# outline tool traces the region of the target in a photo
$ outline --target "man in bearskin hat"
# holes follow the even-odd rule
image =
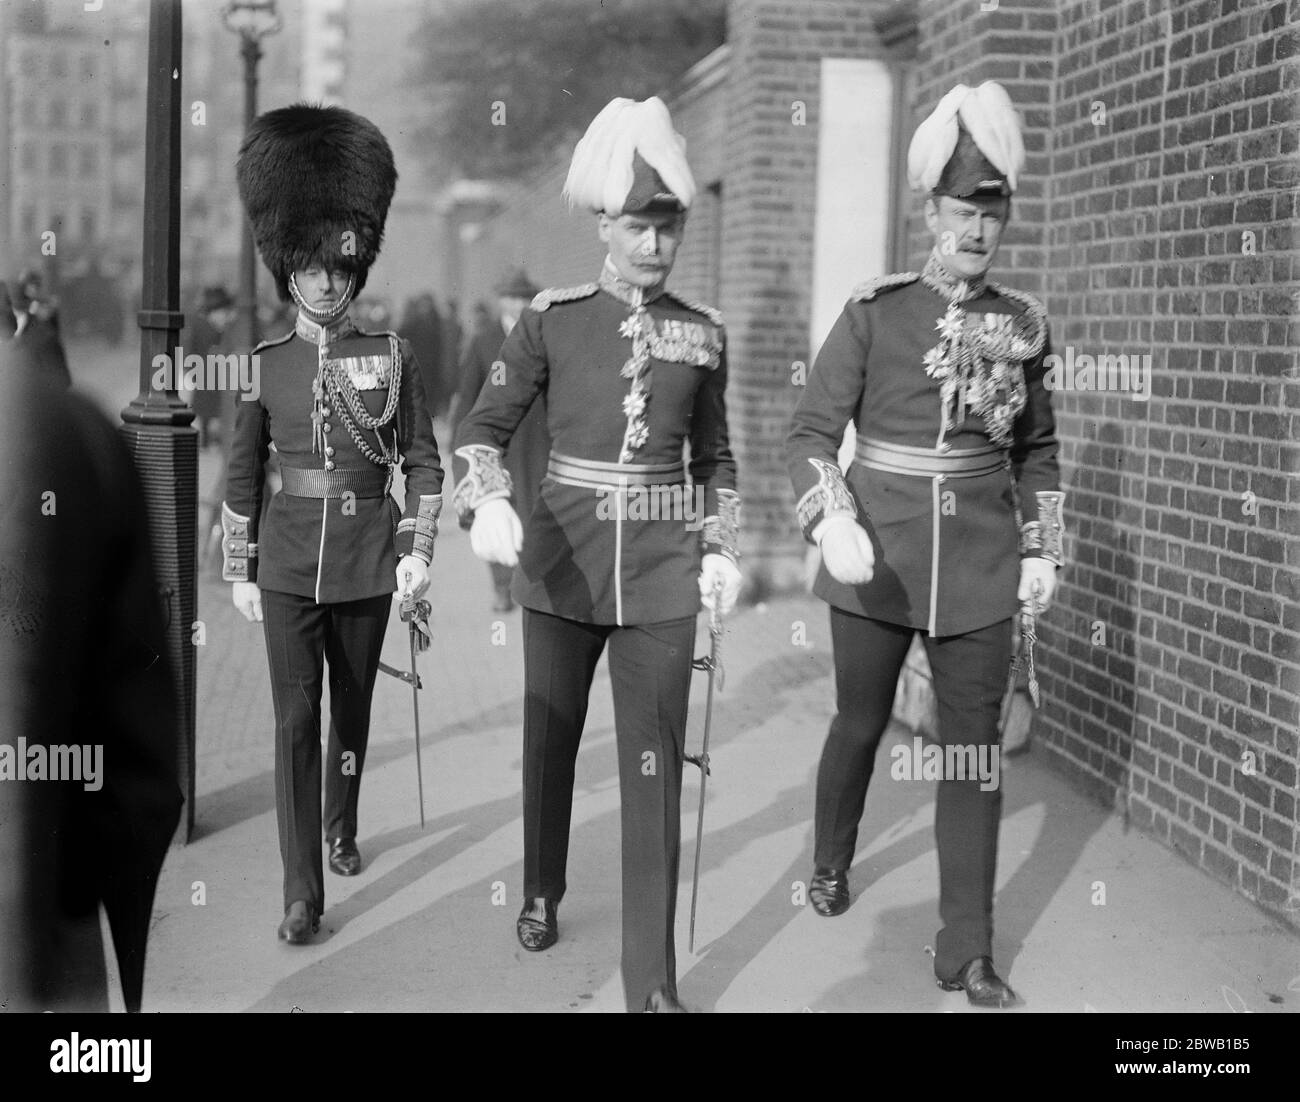
[[[453,414],[453,428],[470,411],[484,385],[498,385],[503,381],[504,365],[494,374],[501,345],[539,291],[522,268],[504,277],[497,285],[497,315],[476,332],[467,344],[460,366],[460,379]],[[545,397],[540,396],[513,434],[504,462],[512,481],[514,505],[519,516],[526,522],[536,501],[538,490],[547,470],[550,442],[546,427]],[[510,592],[512,569],[494,561],[489,564],[495,593],[494,612],[509,612],[514,607]]]
[[[800,526],[823,555],[814,591],[830,605],[838,707],[824,748],[817,777],[814,875],[808,894],[818,915],[837,916],[849,906],[848,876],[876,751],[889,720],[899,675],[914,634],[920,631],[932,671],[945,760],[970,760],[974,752],[997,753],[999,712],[1011,660],[1013,614],[1037,593],[1039,612],[1049,603],[1062,557],[1056,434],[1042,360],[1049,351],[1044,307],[1032,296],[988,281],[1024,159],[1018,119],[1003,88],[992,82],[953,89],[916,131],[908,156],[910,183],[925,194],[924,216],[934,244],[922,271],[885,276],[858,285],[821,349],[786,443]],[[1001,791],[975,774],[956,769],[939,782],[936,817],[942,927],[935,943],[934,971],[942,988],[965,991],[973,1005],[1007,1008],[1020,1001],[992,966],[992,915]],[[857,426],[856,457],[845,478],[836,459],[848,422]]]
[[[724,405],[727,366],[722,317],[713,309],[684,299],[665,289],[696,187],[664,103],[619,98],[602,110],[576,148],[565,189],[570,205],[590,208],[609,252],[596,281],[574,287],[544,290],[532,302],[500,349],[502,385],[485,385],[457,434],[455,504],[479,557],[514,567],[513,597],[523,608],[525,677],[524,756],[525,903],[517,922],[518,941],[529,951],[546,950],[558,939],[557,908],[565,893],[574,770],[595,666],[608,645],[621,793],[623,907],[622,976],[628,1010],[678,1011],[674,939],[681,775],[696,618],[702,601],[729,610],[740,591],[737,542],[739,504]],[[516,488],[501,460],[525,415],[543,395],[551,444],[548,471],[525,527],[511,503]],[[689,473],[683,466],[683,445],[690,441]]]
[[[253,122],[240,150],[236,177],[258,247],[282,298],[298,307],[294,331],[259,346],[260,395],[240,403],[231,445],[223,516],[224,579],[233,582],[233,601],[246,618],[264,624],[275,712],[277,816],[284,871],[284,916],[277,936],[293,945],[309,942],[323,911],[322,832],[329,844],[329,867],[339,875],[357,875],[362,865],[356,841],[358,796],[369,731],[371,697],[393,593],[421,595],[426,589],[441,505],[442,468],[425,405],[421,375],[409,344],[390,332],[363,332],[349,320],[348,306],[362,289],[378,251],[397,178],[391,151],[381,132],[368,120],[339,107],[295,105],[266,113]],[[271,444],[278,453],[283,484],[260,523],[263,470]],[[327,663],[331,714],[325,765],[323,832],[321,793],[321,692]],[[404,509],[390,497],[394,466],[400,458],[405,479]]]

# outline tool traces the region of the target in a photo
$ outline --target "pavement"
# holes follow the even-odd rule
[[[319,936],[306,948],[277,943],[281,875],[274,807],[271,703],[261,628],[244,622],[229,603],[229,587],[205,573],[197,599],[206,641],[198,648],[197,817],[194,838],[170,850],[157,891],[144,996],[145,1011],[621,1011],[618,783],[608,674],[598,670],[576,780],[568,894],[559,911],[561,941],[543,955],[523,952],[513,934],[522,885],[521,758],[522,663],[519,612],[493,614],[488,569],[472,557],[466,536],[449,517],[438,542],[431,589],[433,646],[419,661],[426,826],[420,829],[409,687],[380,675],[360,805],[361,874],[348,880],[326,872],[327,903]],[[823,604],[797,594],[740,610],[728,620],[722,649],[727,678],[715,705],[695,953],[686,948],[699,774],[688,767],[683,794],[683,846],[677,941],[680,997],[695,1009],[724,1012],[874,1011],[975,1013],[961,996],[935,987],[928,951],[938,924],[933,782],[893,780],[881,756],[862,825],[848,913],[827,921],[803,904],[811,863],[814,779],[833,703],[829,632]],[[995,958],[1032,1011],[1300,1011],[1300,936],[1073,788],[1034,749],[1003,761],[1004,810],[997,883]],[[394,612],[382,656],[400,669],[408,663],[405,631]],[[689,743],[698,749],[705,697],[702,676],[693,689]],[[124,387],[95,375],[90,387],[114,413]],[[216,452],[201,460],[201,497],[216,481]],[[913,733],[895,725],[880,755]],[[708,649],[702,618],[697,653]]]

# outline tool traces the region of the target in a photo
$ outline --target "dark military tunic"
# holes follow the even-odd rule
[[[524,545],[511,593],[526,608],[592,624],[635,625],[695,616],[699,609],[698,577],[702,552],[721,551],[704,519],[719,514],[719,491],[735,491],[736,469],[728,438],[724,397],[728,368],[721,319],[716,312],[661,291],[643,305],[649,331],[638,329],[640,292],[605,269],[600,282],[537,295],[498,353],[505,366],[504,386],[485,386],[457,432],[455,465],[459,477],[467,471],[466,449],[479,444],[502,452],[538,395],[544,393],[553,454],[612,465],[679,465],[689,443],[691,492],[664,490],[659,498],[630,492],[622,503],[603,490],[566,484],[549,475],[542,483],[539,500],[525,526]],[[638,345],[649,351],[637,384],[630,369]],[[637,438],[629,460],[624,451],[631,435]]]
[[[443,474],[425,403],[421,375],[409,343],[389,333],[363,333],[346,319],[326,329],[300,316],[293,334],[260,345],[260,396],[239,403],[228,468],[226,510],[247,526],[247,568],[242,568],[237,534],[233,556],[228,537],[225,581],[249,580],[262,588],[312,598],[319,603],[351,601],[394,592],[397,560],[413,551],[428,562],[432,555],[416,542],[417,525],[428,527],[429,502],[440,493]],[[264,465],[273,442],[283,467],[317,470],[377,470],[361,446],[378,456],[381,446],[402,455],[405,480],[405,508],[400,510],[390,495],[318,498],[278,493],[270,504],[262,531],[259,527]],[[382,414],[392,373],[400,370],[400,390],[391,416],[376,432],[357,425],[360,444],[326,399],[322,412],[323,449],[313,452],[313,386],[322,358],[340,362],[370,416]]]
[[[546,474],[550,447],[547,429],[545,395],[540,395],[518,426],[511,438],[504,459],[504,464],[513,481],[513,497],[520,519],[527,522],[536,504],[541,484]],[[476,332],[467,345],[460,367],[460,379],[458,391],[458,422],[472,409],[485,384],[491,384],[493,377],[493,365],[499,362],[498,355],[506,335],[499,323],[493,321],[491,325]]]
[[[1049,350],[1042,307],[1028,295],[990,284],[966,288],[973,296],[950,307],[951,286],[931,264],[925,273],[887,277],[862,285],[846,305],[818,355],[787,440],[787,458],[806,537],[829,514],[854,515],[870,535],[875,555],[874,576],[865,586],[840,584],[821,566],[814,592],[837,609],[946,636],[962,634],[1008,619],[1018,610],[1018,525],[1038,520],[1037,492],[1058,490],[1057,439],[1042,363]],[[855,423],[859,444],[881,442],[937,456],[997,448],[990,471],[971,477],[876,469],[855,461],[845,477],[853,500],[836,500],[837,454],[848,421]],[[942,353],[949,310],[955,311],[949,324],[984,327],[1007,339],[1012,351],[1037,348],[1026,362],[1010,357],[999,367],[977,364],[969,390],[959,385]]]

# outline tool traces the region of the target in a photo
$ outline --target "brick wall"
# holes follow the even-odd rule
[[[1300,924],[1300,870],[1296,821],[1300,636],[1300,446],[1295,279],[1300,273],[1296,220],[1299,3],[1228,0],[1118,2],[1002,0],[994,13],[969,5],[922,3],[918,73],[915,110],[923,114],[953,82],[1002,79],[1025,114],[1030,162],[996,274],[1004,281],[1045,296],[1058,352],[1151,355],[1153,397],[1058,392],[1054,398],[1061,438],[1070,563],[1056,607],[1041,626],[1040,675],[1048,702],[1037,723],[1040,745],[1086,785],[1167,844],[1291,924]]]

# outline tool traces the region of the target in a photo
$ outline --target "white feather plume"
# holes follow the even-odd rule
[[[944,96],[931,114],[917,127],[908,150],[908,178],[911,189],[929,192],[936,186],[956,147],[960,122],[980,150],[997,169],[1006,175],[1011,190],[1015,191],[1025,158],[1019,119],[1005,89],[995,81],[987,81],[974,89],[960,83]]]
[[[675,132],[667,106],[656,96],[641,102],[621,97],[613,100],[596,116],[576,146],[562,194],[571,208],[581,206],[615,215],[620,212],[633,183],[633,160],[636,152],[658,172],[665,184],[688,209],[692,203],[697,188],[685,156],[685,140]]]

